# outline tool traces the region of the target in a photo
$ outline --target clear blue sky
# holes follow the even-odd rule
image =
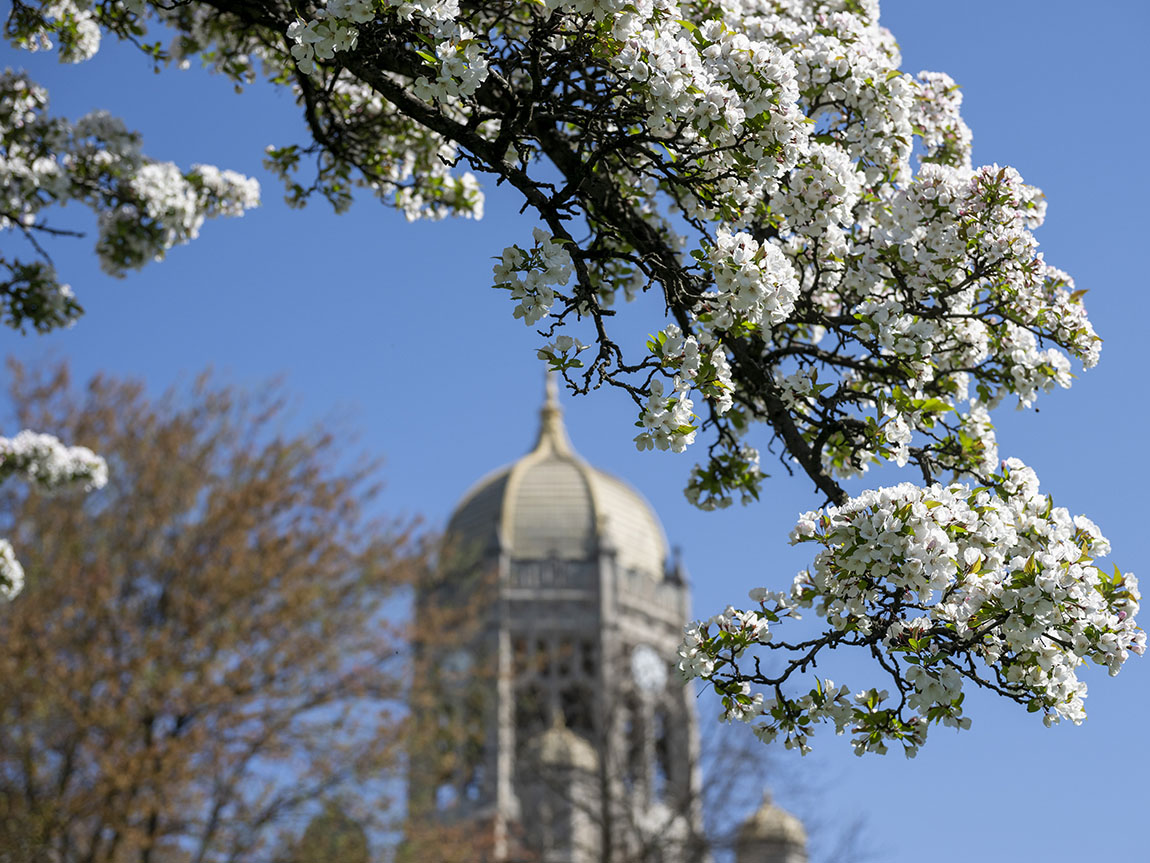
[[[260,167],[264,146],[300,141],[303,129],[289,97],[256,88],[237,98],[228,83],[196,71],[153,75],[144,57],[110,46],[92,62],[74,68],[2,47],[4,65],[23,66],[51,89],[54,111],[73,117],[98,106],[108,109],[144,134],[146,153],[181,164],[212,163],[262,177],[265,205],[243,219],[208,223],[201,239],[122,281],[108,280],[96,268],[91,237],[54,246],[58,267],[89,311],[73,331],[47,337],[5,336],[7,351],[30,363],[68,357],[79,376],[101,371],[144,378],[156,392],[212,364],[230,380],[251,387],[282,373],[301,424],[335,420],[360,434],[356,448],[384,456],[388,512],[420,515],[437,528],[475,478],[524,452],[532,441],[543,381],[533,351],[541,339],[511,317],[507,297],[490,289],[491,256],[530,234],[531,222],[516,214],[518,202],[492,193],[484,221],[407,224],[399,215],[365,200],[339,218],[318,203],[301,213],[283,206],[279,187]],[[999,412],[1001,449],[1032,464],[1057,502],[1094,518],[1113,542],[1116,563],[1145,574],[1150,542],[1145,517],[1146,460],[1132,451],[1147,435],[1144,237],[1145,41],[1150,15],[1141,0],[1083,3],[1006,0],[947,3],[886,0],[882,19],[902,44],[905,69],[947,71],[964,87],[966,119],[974,131],[975,162],[1011,164],[1049,197],[1049,219],[1038,235],[1049,262],[1074,274],[1105,344],[1102,362],[1071,389],[1040,400],[1041,413]],[[1087,724],[1048,729],[1021,709],[974,693],[967,697],[973,729],[960,735],[938,728],[920,756],[855,759],[845,741],[823,735],[808,759],[782,755],[786,769],[809,771],[826,791],[816,803],[822,820],[866,818],[876,860],[1027,861],[1147,860],[1144,718],[1150,710],[1150,665],[1135,659],[1116,680],[1092,672]],[[784,541],[796,513],[819,503],[804,483],[776,475],[757,506],[707,515],[691,509],[680,495],[690,461],[670,454],[637,453],[631,443],[633,410],[619,394],[602,393],[566,404],[570,434],[584,458],[636,485],[654,505],[692,572],[696,613],[705,615],[744,598],[750,586],[786,584],[803,561]],[[54,214],[61,225],[92,227],[75,208]],[[862,668],[843,679],[856,687],[865,681]]]

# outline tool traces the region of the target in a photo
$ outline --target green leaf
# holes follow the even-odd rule
[[[925,400],[917,401],[914,406],[925,412],[934,413],[945,413],[954,409],[949,403],[937,398],[931,398]]]

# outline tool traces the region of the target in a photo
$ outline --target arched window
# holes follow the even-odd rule
[[[529,654],[528,642],[526,638],[522,636],[518,636],[513,639],[513,666],[514,672],[517,677],[522,676],[528,669],[529,665],[528,652]]]
[[[595,646],[593,642],[589,640],[584,640],[580,643],[581,653],[581,671],[584,677],[591,679],[595,677],[596,671],[596,655]]]
[[[630,792],[645,782],[645,768],[646,764],[643,715],[638,700],[632,697],[627,699],[623,712],[622,740],[625,748],[623,778],[625,788]]]
[[[670,785],[671,773],[670,721],[667,709],[659,705],[655,710],[652,719],[652,732],[654,748],[654,758],[652,782],[652,792],[655,800],[664,800]]]
[[[447,691],[434,713],[434,724],[429,727],[432,761],[422,767],[433,767],[435,775],[434,799],[435,807],[443,811],[466,801],[478,801],[483,794],[487,740],[489,692],[480,680],[473,677],[463,680],[458,678],[468,670],[461,666],[451,671],[457,677],[453,681],[441,666],[441,680],[448,682]]]
[[[537,672],[541,677],[547,677],[551,675],[553,663],[550,646],[547,640],[541,638],[536,640],[536,647],[534,659]]]
[[[569,729],[588,738],[592,736],[594,728],[593,703],[592,691],[588,685],[578,682],[569,682],[562,688],[560,695],[560,705],[563,713],[564,723]]]
[[[575,655],[575,645],[569,638],[559,640],[556,661],[557,675],[561,678],[566,678],[571,676]]]
[[[484,782],[486,777],[485,763],[480,759],[471,765],[462,787],[462,797],[470,802],[477,802],[482,795]]]
[[[548,727],[549,723],[549,712],[545,688],[538,681],[531,681],[517,687],[515,705],[515,725],[519,745],[525,744],[528,740]]]

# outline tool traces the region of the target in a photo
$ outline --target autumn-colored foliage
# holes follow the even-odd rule
[[[408,530],[371,522],[364,513],[373,497],[372,467],[350,462],[329,435],[292,431],[277,393],[251,397],[201,378],[187,395],[150,400],[139,385],[99,377],[79,391],[62,368],[38,377],[15,367],[10,401],[19,422],[87,445],[109,460],[109,486],[84,500],[47,498],[4,487],[0,522],[24,561],[28,588],[0,612],[0,862],[152,863],[272,860],[331,795],[352,790],[367,828],[388,828],[404,710],[405,642],[400,620],[406,588],[419,562]]]
[[[328,801],[321,812],[312,819],[289,858],[291,863],[370,863],[369,842],[365,831],[359,822],[346,814],[340,806],[333,801]]]

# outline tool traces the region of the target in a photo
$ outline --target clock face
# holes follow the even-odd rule
[[[667,664],[664,658],[651,646],[644,644],[640,644],[631,651],[631,671],[635,684],[642,693],[653,694],[660,691],[665,687],[667,679]]]

